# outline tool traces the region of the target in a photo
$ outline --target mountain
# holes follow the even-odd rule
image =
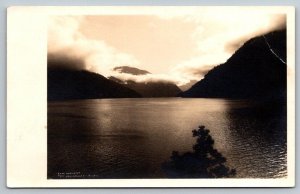
[[[112,76],[111,76],[109,77],[108,78],[108,79],[115,82],[120,84],[124,84],[124,82],[122,80]]]
[[[185,91],[191,88],[194,84],[198,82],[197,80],[190,80],[189,82],[183,85],[179,86],[178,87],[183,91]]]
[[[145,70],[142,70],[134,67],[126,66],[118,66],[120,67],[116,67],[112,70],[116,71],[120,73],[125,73],[135,75],[144,75],[149,74],[151,73]]]
[[[176,97],[181,91],[175,84],[168,82],[144,82],[139,83],[137,82],[131,81],[127,81],[126,86],[136,91],[144,97]]]
[[[175,97],[181,92],[180,88],[175,85],[175,84],[168,82],[159,81],[147,82],[136,82],[131,80],[123,81],[115,77],[111,76],[108,79],[124,85],[124,86],[133,90],[140,94],[141,94],[142,97]]]
[[[123,84],[125,86],[139,93],[143,97],[176,97],[181,91],[179,87],[178,87],[174,84],[170,82],[160,81],[151,81],[139,82],[131,80],[124,80],[124,81],[116,77],[110,75],[109,79],[117,83]],[[146,75],[147,74],[152,74],[148,71],[139,69],[134,67],[125,66],[121,66],[119,67],[115,67],[113,70],[122,74],[128,74],[136,76]]]
[[[256,37],[249,40],[228,59],[225,63],[218,66],[208,72],[205,77],[194,85],[188,90],[178,95],[184,97],[226,98],[271,100],[286,99],[287,79],[287,67],[285,63],[286,59],[286,30],[278,31],[272,32],[263,36]]]
[[[48,100],[58,100],[81,99],[85,99],[108,98],[132,98],[141,97],[138,93],[122,85],[108,79],[99,74],[98,74],[83,70],[75,70],[59,68],[48,68],[47,77]]]

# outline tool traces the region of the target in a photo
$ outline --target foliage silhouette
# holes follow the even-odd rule
[[[226,159],[223,155],[213,148],[214,141],[209,133],[209,130],[203,126],[199,126],[198,130],[192,130],[193,137],[197,137],[196,143],[193,147],[194,152],[188,152],[180,155],[178,151],[173,151],[172,153],[171,160],[163,163],[162,168],[168,177],[175,178],[217,178],[234,177],[236,173],[236,169],[231,169],[225,165]]]

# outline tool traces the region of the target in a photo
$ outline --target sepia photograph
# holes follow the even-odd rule
[[[259,14],[253,9],[239,9],[214,11],[201,9],[193,15],[170,15],[166,13],[154,15],[118,15],[50,16],[48,25],[47,78],[48,120],[47,138],[48,152],[48,178],[221,178],[226,177],[249,178],[279,178],[287,176],[287,141],[286,94],[287,90],[286,41],[286,16],[282,14]]]
[[[73,12],[68,10],[55,12],[55,6],[44,17],[43,27],[45,35],[43,42],[44,69],[43,74],[45,92],[45,138],[43,138],[45,159],[43,164],[46,177],[44,181],[60,181],[93,179],[102,180],[184,180],[264,180],[288,180],[294,176],[293,149],[294,120],[289,119],[293,116],[294,96],[294,52],[293,48],[294,28],[292,9],[276,7],[207,7],[203,6],[179,7],[126,7],[122,8],[104,7],[98,10]]]

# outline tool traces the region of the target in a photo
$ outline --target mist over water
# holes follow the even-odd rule
[[[237,171],[237,177],[248,178],[266,178],[283,177],[287,175],[286,162],[286,111],[280,110],[260,109],[253,103],[243,100],[209,99],[155,98],[149,99],[144,98],[140,99],[104,99],[48,102],[48,178],[166,178],[160,164],[169,159],[173,150],[181,152],[191,151],[195,141],[192,135],[191,131],[201,125],[206,125],[215,141],[215,146],[227,159],[227,165]]]

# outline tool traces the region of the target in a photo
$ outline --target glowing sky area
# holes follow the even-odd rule
[[[285,15],[272,13],[266,14],[263,9],[253,8],[243,8],[213,9],[198,8],[188,14],[169,14],[165,12],[160,12],[149,15],[109,15],[63,16],[52,16],[49,18],[48,37],[48,56],[64,57],[82,61],[80,68],[96,72],[105,76],[112,75],[122,79],[132,79],[137,81],[158,80],[172,81],[180,85],[188,82],[191,80],[200,80],[209,70],[215,66],[225,62],[242,44],[251,38],[277,29],[281,29],[285,27]],[[152,74],[137,76],[122,74],[112,71],[113,67],[125,65],[136,67],[151,72]]]

